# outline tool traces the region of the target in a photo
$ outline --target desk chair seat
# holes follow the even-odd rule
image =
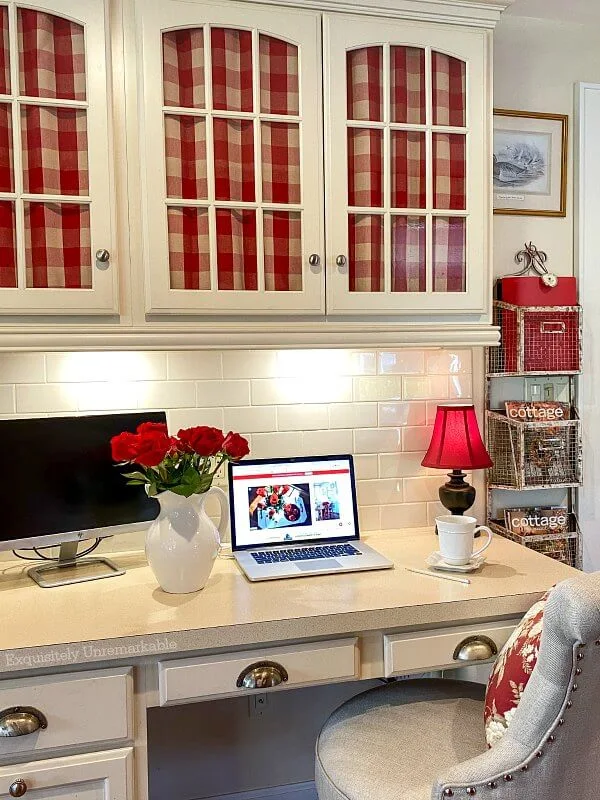
[[[483,686],[450,680],[415,680],[386,685],[355,697],[335,711],[323,727],[316,746],[316,783],[320,800],[479,800],[599,800],[598,762],[600,746],[600,572],[576,577],[555,586],[546,604],[538,660],[506,733],[490,751],[486,749],[483,718]]]

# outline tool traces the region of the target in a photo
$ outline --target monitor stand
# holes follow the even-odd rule
[[[28,574],[41,588],[52,588],[65,585],[123,575],[125,570],[119,568],[108,559],[103,557],[84,558],[77,558],[77,552],[78,542],[67,542],[60,545],[58,559],[53,563],[34,567],[28,570]]]

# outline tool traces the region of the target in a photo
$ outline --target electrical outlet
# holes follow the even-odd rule
[[[264,716],[267,711],[268,705],[268,695],[265,693],[258,693],[260,694],[255,694],[248,697],[248,713],[251,718]]]
[[[544,401],[553,401],[555,398],[555,387],[553,383],[544,384],[543,393]]]

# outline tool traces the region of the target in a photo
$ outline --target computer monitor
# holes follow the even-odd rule
[[[138,425],[146,421],[166,423],[166,414],[161,411],[11,420],[0,420],[0,439],[4,455],[0,462],[0,484],[3,488],[0,530],[0,550],[13,550],[61,545],[60,565],[69,562],[79,581],[104,576],[91,568],[91,559],[75,563],[77,544],[84,540],[104,537],[145,528],[158,515],[158,502],[147,497],[143,486],[129,486],[111,456],[110,439],[123,431],[135,432]],[[29,572],[38,583],[40,573],[45,575],[45,585],[50,585],[47,566]],[[104,559],[94,561],[95,567],[112,563]]]

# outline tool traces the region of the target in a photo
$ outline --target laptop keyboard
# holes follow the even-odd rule
[[[315,559],[336,558],[347,556],[360,556],[364,554],[350,544],[338,544],[336,545],[328,545],[299,548],[281,549],[270,551],[252,552],[251,554],[258,564],[264,564],[288,562],[311,560]]]

